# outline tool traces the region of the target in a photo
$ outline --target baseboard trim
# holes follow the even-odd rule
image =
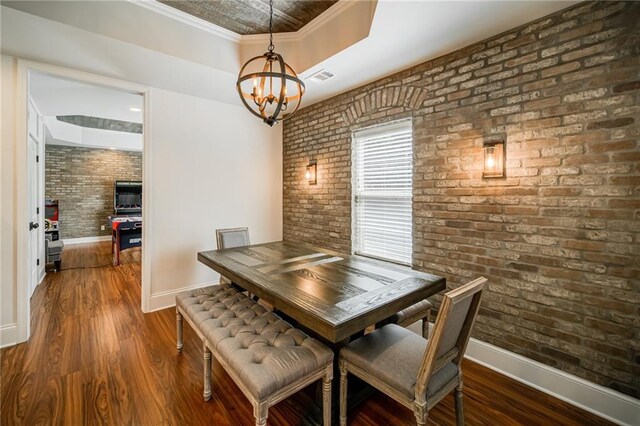
[[[6,347],[15,345],[17,342],[17,324],[15,323],[0,326],[0,348],[4,348]]]
[[[216,284],[213,282],[207,282],[171,290],[152,294],[147,304],[148,309],[146,313],[152,312],[168,308],[175,306],[175,296],[179,293],[190,290],[193,290],[208,286]]]
[[[466,357],[475,362],[525,384],[620,425],[640,425],[640,400],[634,398],[576,376],[482,341],[472,338],[467,348]]]
[[[97,242],[110,241],[112,237],[108,235],[107,236],[103,236],[83,237],[77,238],[63,239],[63,241],[65,245],[69,245],[87,243],[93,243]]]

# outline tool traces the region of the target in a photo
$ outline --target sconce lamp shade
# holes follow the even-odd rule
[[[492,141],[483,143],[484,158],[483,163],[483,178],[501,178],[505,176],[505,158],[504,141]]]
[[[309,184],[310,185],[316,185],[317,183],[317,160],[310,160],[308,165],[306,166],[306,170],[305,177]]]

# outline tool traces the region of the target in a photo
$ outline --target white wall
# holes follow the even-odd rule
[[[249,226],[252,243],[282,239],[282,154],[281,127],[270,129],[259,120],[252,119],[246,110],[198,98],[155,89],[152,95],[152,145],[151,154],[154,180],[146,187],[152,190],[152,234],[154,239],[152,272],[152,300],[151,309],[173,305],[175,295],[166,293],[176,288],[176,283],[195,284],[206,282],[218,277],[209,269],[196,261],[196,251],[215,248],[214,228]]]
[[[14,105],[15,95],[16,71],[14,61],[10,58],[2,56],[0,63],[0,91],[1,107],[0,134],[1,138],[0,147],[0,237],[0,308],[0,346],[15,339],[15,275],[15,259],[16,245],[14,225],[14,207],[15,167],[14,163],[15,149],[13,142],[15,133],[14,123],[15,119]]]
[[[150,193],[152,206],[144,206],[150,214],[152,245],[142,248],[151,252],[150,272],[151,282],[149,309],[158,309],[174,302],[173,294],[182,288],[205,283],[217,279],[216,274],[196,261],[197,250],[214,248],[214,228],[233,226],[249,226],[253,243],[280,239],[282,235],[282,127],[270,128],[256,119],[237,103],[232,105],[194,96],[194,87],[185,94],[165,89],[182,86],[169,81],[188,78],[195,65],[164,55],[158,59],[156,53],[140,47],[18,12],[21,27],[11,34],[13,26],[5,26],[8,10],[2,6],[2,50],[0,84],[2,91],[1,127],[2,143],[0,156],[1,194],[0,217],[1,221],[0,286],[0,345],[15,342],[16,303],[16,269],[17,265],[15,217],[17,194],[15,164],[16,144],[15,116],[16,86],[16,56],[127,80],[129,75],[135,75],[135,82],[151,87],[151,151],[148,158],[153,180],[144,184]],[[162,65],[162,89],[155,87],[159,74],[143,69]],[[203,89],[203,96],[211,95],[211,86]],[[220,73],[212,71],[211,78],[215,79]],[[121,66],[128,58],[132,60],[125,66]]]

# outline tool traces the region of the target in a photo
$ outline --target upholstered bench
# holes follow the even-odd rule
[[[177,349],[182,350],[182,318],[185,318],[203,341],[204,357],[204,397],[207,401],[211,396],[211,356],[216,359],[234,381],[253,405],[256,425],[265,425],[268,415],[268,408],[319,379],[323,380],[323,410],[324,424],[329,426],[331,411],[331,382],[333,375],[333,351],[294,327],[263,306],[227,285],[216,285],[193,291],[179,294],[176,298],[177,322]]]
[[[220,284],[183,292],[176,295],[177,342],[177,348],[180,352],[183,347],[183,329],[182,322],[184,317],[200,339],[204,341],[204,336],[201,331],[200,324],[204,321],[226,315],[230,316],[229,309],[235,304],[242,303],[245,298],[241,297],[238,291],[228,284]]]

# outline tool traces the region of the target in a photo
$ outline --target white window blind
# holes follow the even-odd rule
[[[412,138],[410,119],[386,125],[354,132],[354,253],[408,264],[412,263]]]

